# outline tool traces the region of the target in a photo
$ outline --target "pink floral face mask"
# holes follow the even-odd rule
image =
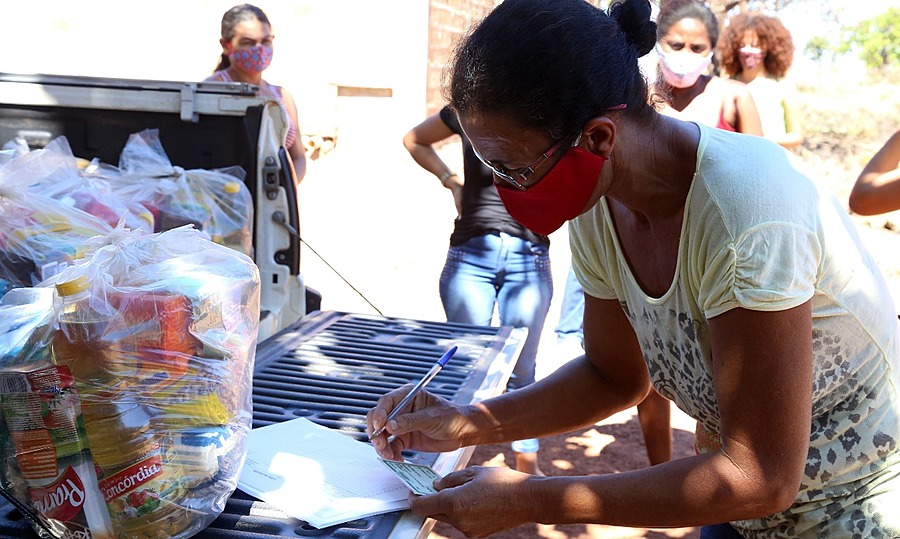
[[[746,46],[739,49],[739,60],[744,70],[752,70],[761,64],[765,57],[765,53],[759,48]]]
[[[234,66],[248,73],[259,73],[265,70],[270,65],[273,55],[273,46],[257,45],[251,47],[231,50],[228,54],[229,59]]]

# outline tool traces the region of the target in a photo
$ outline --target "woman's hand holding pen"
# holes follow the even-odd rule
[[[407,449],[430,452],[446,452],[461,448],[464,432],[474,431],[474,426],[467,416],[467,407],[457,406],[442,398],[426,391],[420,391],[406,408],[406,412],[399,415],[387,424],[386,430],[372,440],[372,444],[381,458],[396,460],[402,460],[401,451]],[[389,413],[398,405],[409,392],[412,386],[407,384],[381,397],[376,405],[367,415],[367,429],[371,434],[384,425]],[[389,436],[393,439],[389,443]]]

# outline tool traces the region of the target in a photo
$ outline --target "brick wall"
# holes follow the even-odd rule
[[[428,36],[426,96],[426,116],[437,112],[445,103],[441,92],[444,69],[450,59],[453,48],[461,37],[473,23],[481,19],[495,4],[495,0],[429,0],[429,29]]]

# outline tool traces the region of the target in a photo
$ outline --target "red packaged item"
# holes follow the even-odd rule
[[[112,361],[120,363],[122,373],[131,373],[132,378],[129,383],[139,384],[142,388],[151,391],[161,389],[181,379],[187,372],[191,357],[197,353],[198,342],[189,331],[193,315],[192,304],[186,296],[162,292],[135,291],[131,292],[113,292],[108,295],[109,304],[119,314],[110,320],[107,336]]]
[[[98,486],[92,456],[88,450],[80,399],[71,374],[66,366],[52,366],[25,373],[0,373],[0,400],[6,432],[11,440],[18,469],[18,478],[5,477],[6,482],[22,481],[17,490],[25,492],[28,503],[49,528],[63,537],[104,539],[113,537],[111,522]]]

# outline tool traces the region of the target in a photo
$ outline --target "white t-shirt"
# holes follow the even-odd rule
[[[782,84],[775,80],[765,77],[757,77],[746,85],[756,105],[760,117],[762,130],[765,137],[776,138],[782,137],[787,133],[785,111],[784,106],[785,90]]]
[[[900,537],[900,377],[897,313],[882,275],[863,246],[845,210],[832,195],[822,192],[799,170],[793,156],[767,139],[702,127],[696,171],[686,203],[673,285],[661,298],[648,297],[637,284],[619,246],[605,198],[592,209],[569,223],[569,231],[574,269],[586,293],[601,299],[619,299],[637,334],[655,388],[717,437],[719,430],[719,412],[711,375],[711,340],[708,320],[733,308],[778,312],[812,301],[814,370],[813,406],[809,456],[800,490],[791,509],[765,518],[732,523],[748,537]]]

